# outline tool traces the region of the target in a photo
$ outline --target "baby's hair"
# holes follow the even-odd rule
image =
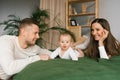
[[[73,42],[76,42],[76,38],[73,32],[69,31],[64,31],[66,32],[61,32],[60,35],[70,35]]]

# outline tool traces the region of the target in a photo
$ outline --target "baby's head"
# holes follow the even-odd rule
[[[68,32],[62,32],[59,37],[59,46],[60,46],[62,50],[66,50],[74,44],[72,43],[77,41],[76,40],[74,34],[72,32],[66,31]]]

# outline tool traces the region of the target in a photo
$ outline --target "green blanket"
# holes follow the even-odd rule
[[[100,59],[98,63],[97,61],[84,57],[85,58],[80,58],[79,61],[66,60],[62,59],[57,59],[45,61],[38,61],[33,63],[29,65],[23,70],[19,73],[14,76],[13,79],[14,80],[120,80],[120,56],[117,56],[110,59],[111,60]]]

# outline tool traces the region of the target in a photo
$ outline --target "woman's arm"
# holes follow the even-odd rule
[[[109,59],[109,58],[104,47],[105,46],[102,46],[98,47],[100,55],[100,58]]]
[[[103,35],[99,41],[98,43],[99,45],[98,50],[99,48],[100,58],[109,59],[109,58],[105,49],[104,45],[104,41],[108,36],[109,32],[106,30],[104,30],[102,35]]]

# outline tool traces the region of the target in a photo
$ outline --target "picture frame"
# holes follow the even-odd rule
[[[71,26],[77,26],[77,24],[76,20],[73,19],[71,20],[70,21]]]

